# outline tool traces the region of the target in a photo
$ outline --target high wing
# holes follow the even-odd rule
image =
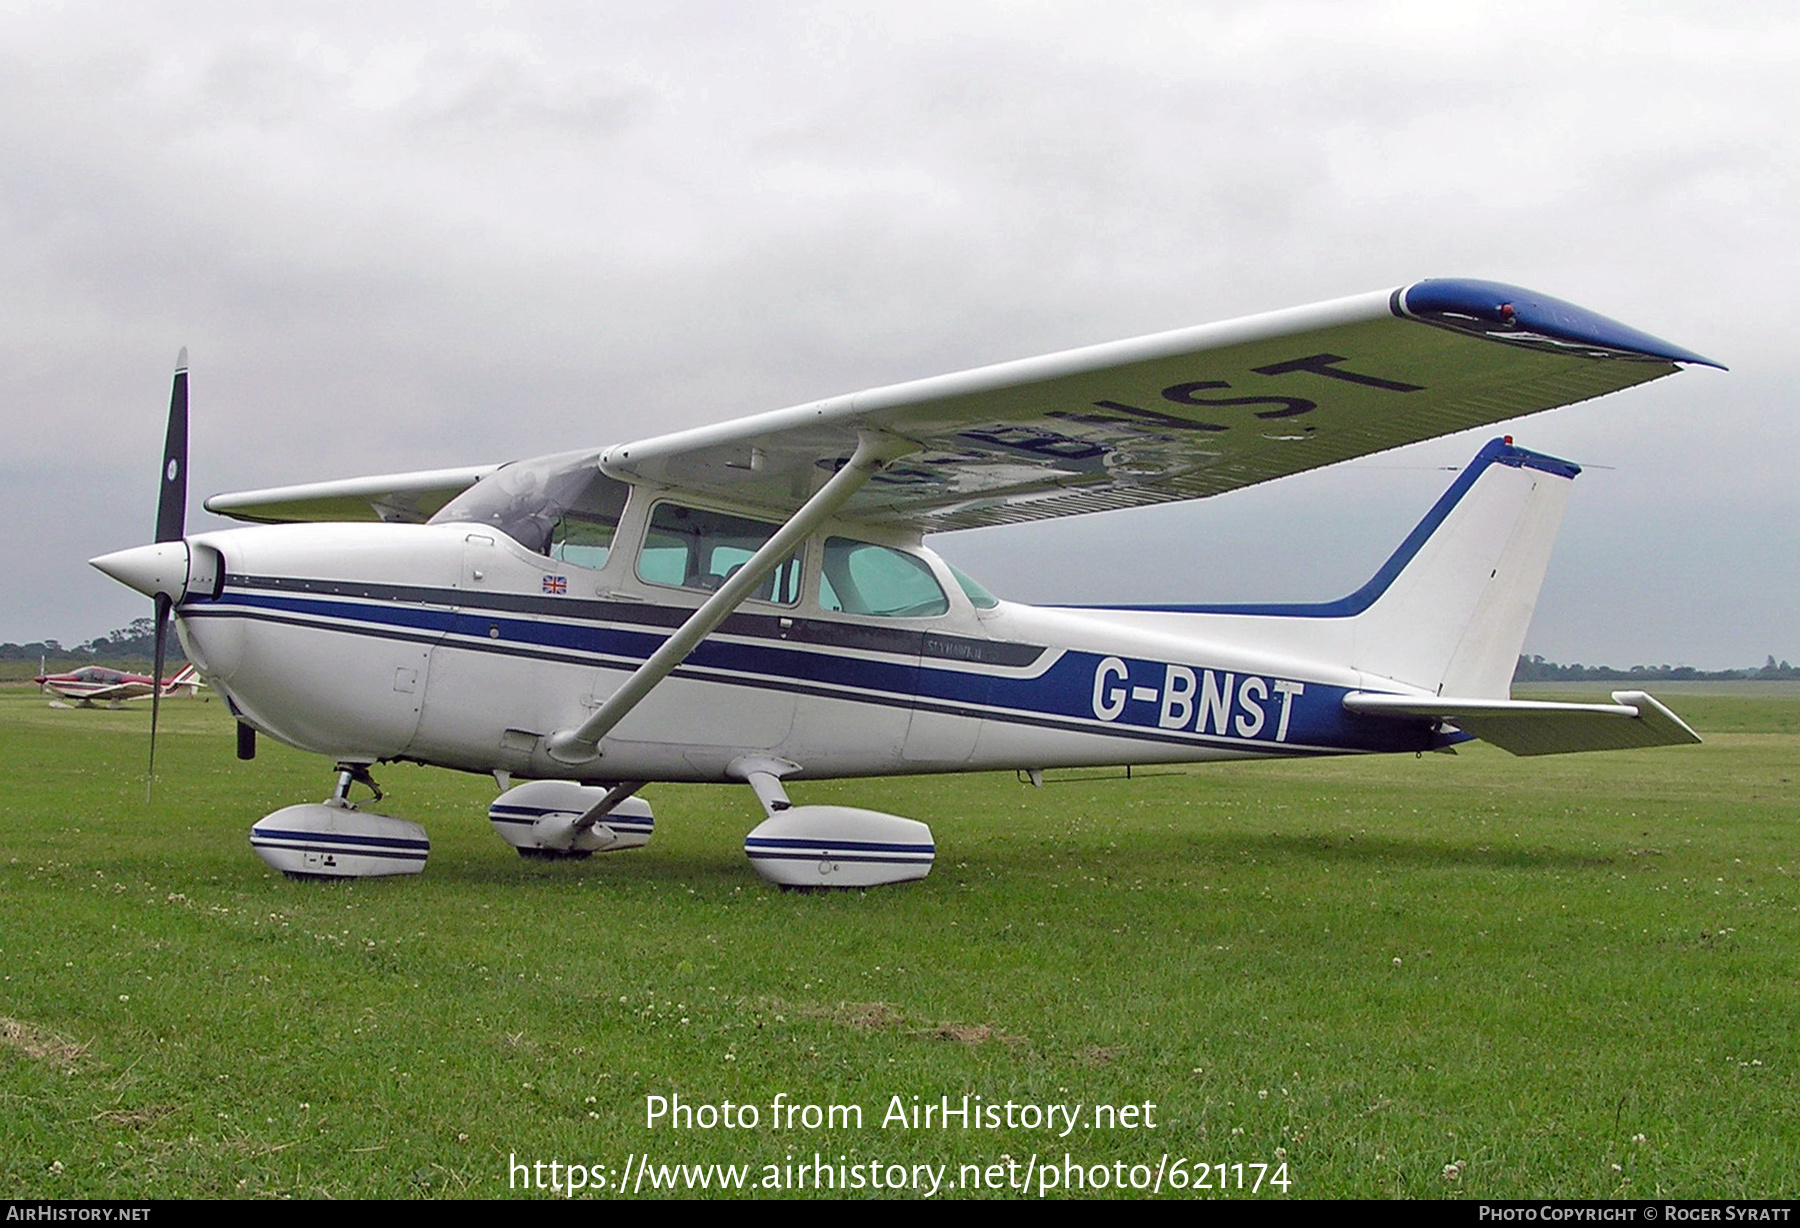
[[[357,478],[215,495],[204,502],[207,511],[241,520],[262,523],[334,521],[380,521],[400,523],[422,523],[453,498],[499,466],[486,465]]]
[[[1673,373],[1683,363],[1720,364],[1571,304],[1499,283],[1441,279],[1306,307],[1132,339],[880,388],[612,447],[600,459],[605,471],[783,515],[798,509],[853,454],[863,436],[883,437],[890,460],[836,513],[843,519],[928,533],[1204,497],[1457,431],[1579,401]],[[421,521],[493,467],[348,480],[212,497],[207,510],[248,520],[372,519]]]
[[[890,464],[849,501],[839,518],[902,526],[927,533],[1204,497],[1398,446],[1600,395],[1674,372],[1680,363],[1720,364],[1570,304],[1507,285],[1467,280],[1428,280],[1403,288],[905,383],[614,447],[602,456],[608,472],[781,511],[794,509],[854,447],[860,430],[912,440],[918,450]]]

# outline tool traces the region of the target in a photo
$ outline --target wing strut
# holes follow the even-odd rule
[[[917,445],[896,437],[861,430],[857,448],[852,458],[701,606],[578,727],[554,732],[545,742],[551,758],[571,766],[591,761],[599,755],[598,743],[754,591],[758,585],[820,525],[842,507],[876,472],[897,457],[916,450]]]

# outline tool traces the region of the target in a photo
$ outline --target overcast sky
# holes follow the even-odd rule
[[[1800,286],[1800,18],[1791,4],[1194,3],[783,5],[705,4],[60,4],[0,0],[0,509],[6,521],[0,640],[84,640],[148,612],[149,603],[87,568],[87,557],[149,539],[169,374],[180,345],[193,352],[193,501],[215,491],[508,458],[609,443],[914,377],[1449,275],[1500,279],[1571,300],[1727,363],[1565,410],[1196,504],[937,537],[932,544],[1006,596],[1029,600],[1333,599],[1361,583],[1490,434],[1584,463],[1526,649],[1563,661],[1730,666],[1800,655],[1800,435],[1792,307]]]

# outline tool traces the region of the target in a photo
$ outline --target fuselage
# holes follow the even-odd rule
[[[799,766],[790,779],[1432,749],[1442,740],[1428,728],[1357,718],[1341,706],[1347,691],[1399,687],[1332,662],[1332,626],[1305,626],[1299,639],[1262,634],[1251,620],[1034,607],[985,599],[921,544],[844,523],[813,536],[781,583],[742,605],[602,741],[598,760],[570,767],[545,753],[548,735],[581,723],[708,595],[660,573],[648,497],[631,500],[605,550],[539,554],[486,524],[322,524],[256,527],[196,535],[189,544],[220,559],[219,581],[176,605],[177,624],[189,656],[245,720],[278,739],[347,763],[403,759],[474,771],[584,780],[725,781],[744,757],[775,757]],[[942,594],[927,614],[855,612],[829,585],[829,557],[865,544],[890,564],[901,555],[924,574],[904,580]]]

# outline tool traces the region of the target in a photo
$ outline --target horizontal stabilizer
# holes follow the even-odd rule
[[[1343,701],[1344,709],[1362,715],[1401,720],[1432,720],[1450,723],[1462,731],[1521,756],[1699,743],[1701,739],[1669,709],[1644,692],[1614,691],[1612,704],[1580,704],[1534,701],[1396,695],[1350,692]]]

